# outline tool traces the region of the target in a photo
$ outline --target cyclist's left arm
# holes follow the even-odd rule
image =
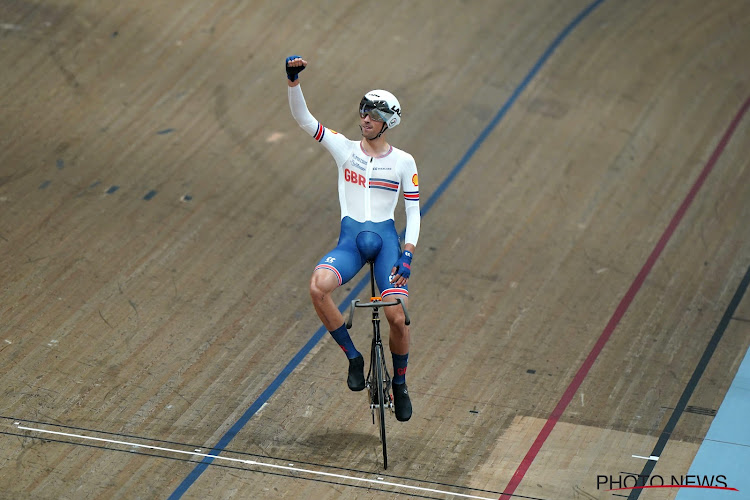
[[[421,218],[419,204],[419,185],[417,168],[413,157],[407,154],[406,159],[402,167],[401,180],[405,205],[406,217],[405,246],[411,244],[415,249],[419,237]]]
[[[391,273],[393,277],[391,282],[396,286],[402,286],[406,284],[410,276],[411,270],[411,262],[417,243],[419,236],[421,222],[421,218],[419,204],[419,188],[418,175],[415,161],[411,155],[407,155],[407,159],[403,165],[401,177],[401,185],[403,186],[406,216],[406,220],[405,241],[404,250],[392,269]]]

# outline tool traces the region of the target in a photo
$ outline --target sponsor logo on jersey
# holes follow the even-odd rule
[[[414,186],[418,186],[418,175],[416,174],[415,173],[412,177],[412,182]]]
[[[355,158],[358,159],[357,157],[353,156],[349,163],[350,163],[352,167],[356,168],[362,171],[364,171],[366,170],[366,166],[358,164],[356,160],[355,162]]]

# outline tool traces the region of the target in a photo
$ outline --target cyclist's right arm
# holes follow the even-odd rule
[[[332,130],[328,129],[315,119],[308,109],[299,82],[299,77],[295,81],[287,80],[288,84],[288,99],[292,115],[302,129],[324,145],[332,155],[338,166],[347,160],[350,153],[350,149],[349,140],[344,136]]]
[[[305,100],[299,85],[288,86],[288,95],[290,108],[293,116],[301,128],[319,142],[323,144],[332,155],[338,166],[347,160],[350,153],[349,141],[345,136],[327,128],[317,121],[307,108]]]

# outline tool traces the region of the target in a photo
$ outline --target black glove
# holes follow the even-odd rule
[[[289,64],[290,61],[300,58],[300,56],[293,55],[286,58],[285,64],[285,68],[288,79],[292,82],[298,80],[298,75],[301,71],[305,69],[304,65],[294,67],[290,67]]]

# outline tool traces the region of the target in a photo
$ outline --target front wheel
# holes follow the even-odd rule
[[[385,390],[384,389],[384,365],[382,348],[378,346],[375,352],[376,389],[378,396],[378,406],[377,410],[383,454],[384,469],[387,469],[387,450],[386,443],[385,420],[385,408],[387,403],[384,399]]]

